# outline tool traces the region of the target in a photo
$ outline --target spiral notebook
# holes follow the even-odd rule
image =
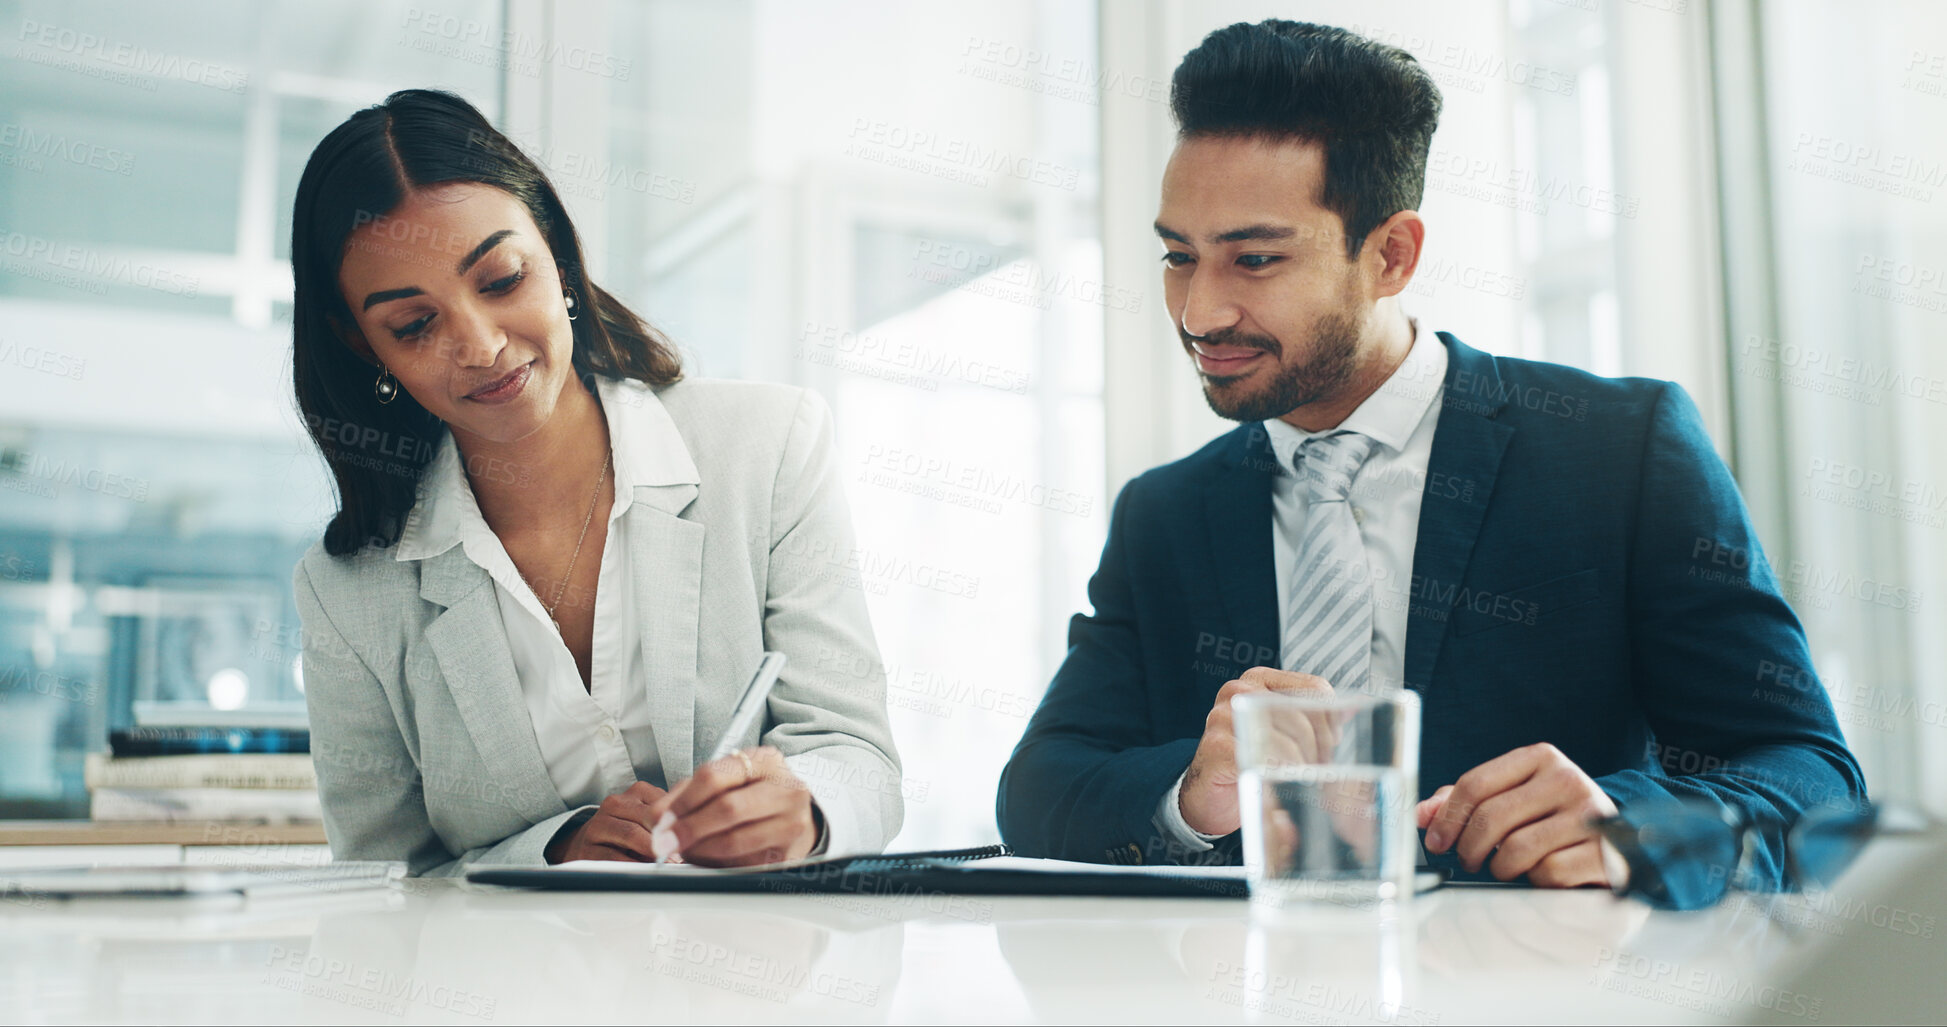
[[[476,867],[465,874],[470,882],[537,889],[684,892],[846,893],[864,895],[896,895],[917,892],[992,895],[1067,895],[1243,898],[1247,891],[1242,867],[1120,866],[1017,857],[1004,844],[972,848],[846,857],[744,868],[715,869],[683,865],[580,861],[546,867]]]

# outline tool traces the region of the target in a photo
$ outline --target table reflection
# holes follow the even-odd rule
[[[180,1020],[469,1023],[575,1020],[904,1022],[911,1021],[1379,1022],[1398,1025],[1494,1018],[1513,997],[1533,1008],[1576,1009],[1589,1002],[1654,1020],[1691,1016],[1682,994],[1613,987],[1610,979],[1642,958],[1756,981],[1793,940],[1764,910],[1725,908],[1694,914],[1659,913],[1596,891],[1555,892],[1518,888],[1454,888],[1379,908],[1254,914],[1248,902],[1227,899],[975,898],[949,906],[865,896],[548,893],[413,880],[399,891],[220,910],[150,903],[56,903],[0,909],[0,1004],[14,1018],[47,1021]]]

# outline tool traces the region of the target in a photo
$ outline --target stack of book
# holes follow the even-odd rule
[[[158,822],[215,821],[280,824],[322,821],[307,731],[301,729],[248,727],[140,726],[110,733],[110,753],[89,753],[83,774],[91,795],[91,819],[98,821],[135,821]]]

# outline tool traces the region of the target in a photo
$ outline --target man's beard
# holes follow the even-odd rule
[[[1200,343],[1254,348],[1266,352],[1278,364],[1269,381],[1252,386],[1244,384],[1245,376],[1204,376],[1204,394],[1211,409],[1219,416],[1244,423],[1279,418],[1299,408],[1332,397],[1352,383],[1357,367],[1359,327],[1353,318],[1336,311],[1321,317],[1314,324],[1310,359],[1292,367],[1282,363],[1282,344],[1270,336],[1248,335],[1229,329],[1196,339]],[[1192,340],[1179,330],[1187,350]]]

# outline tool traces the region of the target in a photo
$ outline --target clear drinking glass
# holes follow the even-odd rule
[[[1255,693],[1233,699],[1245,861],[1252,899],[1261,907],[1328,905],[1360,908],[1412,895],[1418,848],[1413,815],[1417,792],[1420,705],[1416,694],[1403,689],[1389,692],[1322,695]]]

